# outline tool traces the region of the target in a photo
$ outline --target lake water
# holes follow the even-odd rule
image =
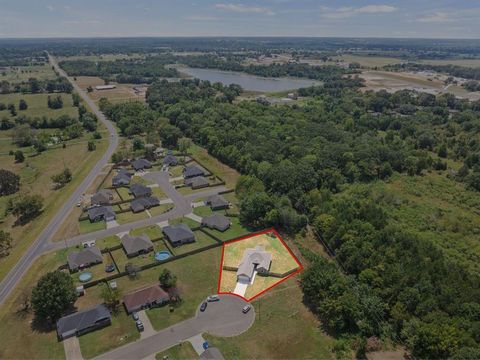
[[[321,84],[320,82],[312,80],[295,78],[265,78],[243,73],[211,69],[189,68],[180,68],[179,71],[201,80],[207,80],[213,83],[216,82],[221,82],[223,85],[238,84],[245,90],[261,92],[276,92],[296,89]]]

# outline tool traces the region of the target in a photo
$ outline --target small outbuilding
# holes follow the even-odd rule
[[[123,302],[126,310],[129,314],[137,311],[163,305],[169,302],[170,298],[169,294],[161,288],[159,284],[157,284],[125,295],[123,298]]]
[[[59,340],[63,340],[73,336],[77,336],[111,325],[111,316],[109,311],[105,305],[101,304],[91,309],[79,312],[63,317],[58,320],[56,325],[57,329],[57,335]]]
[[[139,255],[148,253],[152,251],[154,247],[152,242],[146,234],[143,234],[139,236],[130,236],[128,233],[121,238],[121,242],[127,257],[134,257]]]
[[[68,254],[67,260],[70,271],[74,272],[84,268],[98,264],[103,262],[103,258],[101,252],[99,248],[95,246],[90,246],[81,251]]]
[[[162,231],[171,245],[175,247],[183,245],[189,243],[195,242],[195,235],[191,229],[185,224],[178,224],[164,227]]]

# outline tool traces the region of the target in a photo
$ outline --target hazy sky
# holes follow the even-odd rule
[[[480,0],[402,0],[397,1],[381,0],[377,1],[351,0],[244,0],[238,1],[218,0],[76,0],[0,0],[0,37],[65,37],[112,36],[314,36],[401,37],[480,38]]]

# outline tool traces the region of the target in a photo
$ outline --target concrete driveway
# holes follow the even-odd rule
[[[155,334],[155,330],[154,330],[149,318],[148,317],[145,311],[146,310],[143,310],[138,312],[139,318],[142,322],[144,326],[144,331],[141,332],[141,339],[151,336]]]
[[[206,310],[202,313],[198,308],[196,316],[160,331],[151,336],[126,345],[104,354],[96,359],[142,359],[148,357],[149,355],[158,353],[198,335],[206,332],[216,336],[229,337],[238,335],[248,330],[255,320],[255,312],[253,308],[246,314],[242,314],[242,308],[248,303],[240,297],[232,295],[220,295],[220,301],[209,303]]]
[[[78,337],[74,336],[64,340],[63,341],[64,348],[66,360],[82,360],[83,358],[82,356]]]

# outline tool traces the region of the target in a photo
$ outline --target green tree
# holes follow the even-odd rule
[[[73,279],[69,274],[59,271],[53,271],[42,276],[32,291],[31,302],[36,316],[40,319],[46,320],[53,323],[65,313],[73,304],[77,297]]]
[[[139,137],[135,137],[132,142],[132,145],[133,151],[140,150],[144,149],[145,145],[144,141],[140,138]]]
[[[72,180],[72,173],[70,169],[66,168],[61,172],[50,177],[57,189],[62,187],[64,186]]]
[[[18,191],[20,187],[20,177],[12,172],[4,169],[0,169],[0,196],[9,195],[14,193]]]
[[[101,297],[104,302],[109,309],[114,313],[118,311],[121,301],[121,293],[119,289],[118,288],[112,289],[107,285],[105,285],[107,284],[101,285]]]
[[[239,177],[236,185],[235,190],[236,195],[241,199],[245,197],[255,193],[264,192],[265,190],[264,184],[259,179],[254,176],[247,175],[243,175]]]
[[[178,148],[181,153],[186,153],[191,146],[192,146],[192,142],[191,139],[184,137],[178,140]]]
[[[13,215],[17,217],[18,221],[24,223],[31,220],[40,214],[43,207],[43,199],[40,195],[34,194],[32,195],[28,194],[24,194],[12,200],[11,207],[11,211]]]
[[[87,147],[88,151],[95,151],[96,149],[96,145],[94,141],[88,141]]]
[[[168,124],[161,128],[159,134],[162,141],[162,143],[165,147],[172,148],[176,147],[178,141],[182,135],[181,131],[176,127]]]
[[[17,112],[14,104],[8,104],[8,106],[7,107],[10,112],[11,116],[16,116],[17,114]]]
[[[173,275],[169,269],[163,269],[160,275],[159,276],[159,281],[162,286],[163,287],[167,289],[173,287],[175,287],[177,282],[177,278],[174,274]]]
[[[15,162],[19,163],[23,163],[25,159],[25,157],[22,151],[20,150],[18,150],[14,152]]]
[[[0,230],[0,258],[4,257],[9,255],[9,252],[11,248],[12,237],[11,237],[10,233],[3,230]]]
[[[27,110],[28,106],[27,102],[23,99],[20,99],[19,104],[19,110]]]

